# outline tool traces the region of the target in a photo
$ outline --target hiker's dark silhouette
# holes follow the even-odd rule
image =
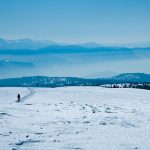
[[[20,102],[20,97],[21,97],[19,93],[18,92],[17,98],[17,102]]]

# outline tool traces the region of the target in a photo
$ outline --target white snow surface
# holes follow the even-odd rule
[[[128,89],[92,87],[72,87],[50,88],[0,88],[0,150],[131,150],[135,149],[150,150],[150,91],[137,89]],[[16,97],[19,92],[21,95],[21,103],[16,102]]]

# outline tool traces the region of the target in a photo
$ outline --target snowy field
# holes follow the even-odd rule
[[[60,88],[0,88],[0,150],[130,150],[137,149],[150,150],[150,91],[137,89],[112,89],[96,87],[64,87]],[[16,103],[16,96],[19,92],[22,98],[20,103]]]

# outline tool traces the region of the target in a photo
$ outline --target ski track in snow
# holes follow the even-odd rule
[[[23,102],[29,98],[29,97],[33,96],[34,92],[35,93],[34,89],[30,88],[26,88],[29,90],[29,93],[25,95],[25,96],[21,98],[21,102]]]
[[[135,149],[150,150],[150,141],[149,143],[150,135],[150,94],[148,90],[128,89],[108,89],[97,87],[64,87],[51,89],[52,88],[0,88],[0,150],[42,150],[40,149],[49,150],[131,150]],[[21,92],[22,98],[20,104],[14,101],[19,90],[20,94]]]

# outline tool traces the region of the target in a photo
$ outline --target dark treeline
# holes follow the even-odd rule
[[[131,83],[117,84],[111,84],[107,85],[106,83],[106,85],[102,85],[102,87],[111,88],[132,88],[145,89],[150,90],[150,83],[149,82],[147,83]]]
[[[150,89],[150,76],[149,74],[131,73],[129,74],[123,74],[110,78],[104,78],[92,79],[88,79],[73,77],[54,77],[38,76],[34,76],[17,78],[1,79],[0,82],[0,87],[53,87],[74,86],[98,86],[110,88],[135,88],[146,89]]]

